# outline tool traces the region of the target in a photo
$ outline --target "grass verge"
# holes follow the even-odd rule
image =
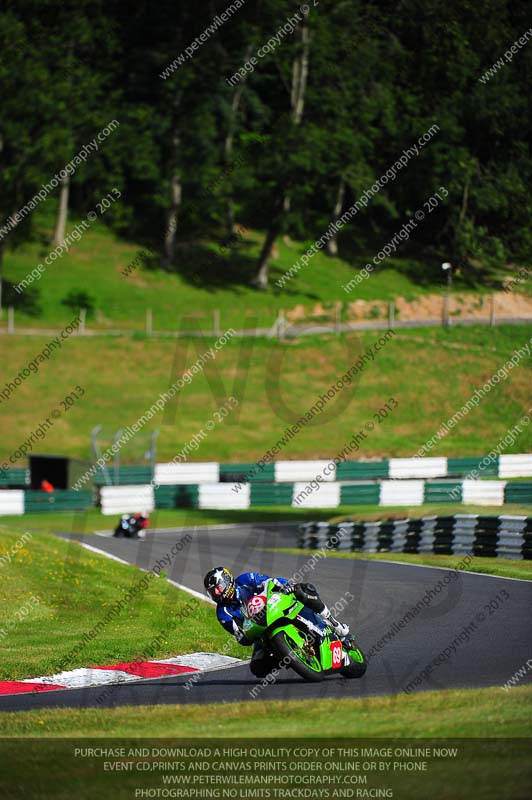
[[[439,737],[526,737],[532,736],[532,718],[529,712],[532,701],[532,686],[514,687],[507,693],[500,688],[468,689],[425,692],[409,695],[345,699],[230,703],[224,704],[222,715],[217,705],[155,706],[125,707],[109,709],[46,709],[2,714],[2,736],[76,737],[80,735],[98,737],[124,736],[167,737],[254,737],[259,729],[265,737],[356,737],[361,738],[384,737],[410,738]],[[361,684],[355,681],[353,692],[359,694]]]
[[[308,521],[340,521],[347,518],[355,520],[370,521],[384,519],[418,518],[427,515],[477,514],[488,515],[530,515],[532,506],[512,504],[502,506],[473,506],[457,504],[436,504],[409,507],[355,506],[334,508],[334,516],[331,520],[332,509],[309,509],[284,506],[269,506],[238,510],[162,509],[157,509],[150,514],[150,527],[198,527],[223,524],[247,524],[275,522],[300,523]],[[118,516],[102,515],[98,509],[92,508],[81,512],[30,513],[20,516],[0,516],[0,543],[3,530],[34,531],[56,531],[88,534],[98,531],[111,531],[117,523]]]
[[[464,560],[464,555],[405,554],[388,552],[372,553],[340,553],[332,551],[327,551],[327,557],[403,563],[453,569],[460,567]],[[523,580],[532,580],[532,561],[526,561],[498,558],[476,557],[467,565],[467,569],[460,569],[465,573],[471,572],[500,577],[515,578]],[[299,555],[304,552],[310,556],[319,551],[303,551],[297,548],[271,548],[272,551]]]
[[[121,451],[122,463],[141,462],[147,446],[146,432],[159,429],[157,461],[171,460],[193,439],[194,461],[255,462],[276,445],[289,425],[306,414],[352,365],[377,342],[381,334],[369,331],[341,336],[309,337],[284,343],[253,339],[231,339],[179,393]],[[327,403],[319,417],[305,426],[278,451],[276,459],[333,458],[361,431],[358,447],[347,457],[357,459],[413,456],[471,397],[530,338],[531,326],[516,325],[482,330],[482,339],[477,329],[428,334],[422,339],[394,336],[377,352],[373,362],[367,354],[364,370]],[[54,423],[26,452],[63,454],[87,459],[90,431],[98,424],[108,433],[134,424],[172,383],[210,349],[214,340],[105,339],[71,336],[35,373],[31,373],[2,404],[4,460],[7,466],[14,466],[18,450],[47,417]],[[527,356],[481,399],[481,403],[448,432],[435,437],[430,456],[484,456],[514,427],[530,404],[530,381]],[[6,381],[13,381],[38,355],[51,337],[10,336],[1,358]],[[524,427],[508,450],[515,452],[532,452],[532,426]],[[239,403],[218,425],[215,413],[232,394]],[[79,385],[86,393],[64,412],[60,403]],[[465,345],[455,349],[443,345],[451,340]],[[393,412],[387,412],[384,406],[393,397]],[[124,393],[124,378],[127,373],[128,390]]]
[[[4,552],[12,553],[11,560],[3,565],[0,586],[0,629],[2,649],[0,679],[18,679],[52,674],[60,670],[108,664],[140,658],[168,657],[177,654],[198,651],[219,651],[223,646],[225,654],[246,657],[248,652],[230,639],[217,622],[212,606],[179,590],[162,579],[154,578],[141,584],[146,575],[135,567],[124,565],[89,552],[75,542],[68,542],[44,533],[35,533],[19,548],[15,546],[20,533],[3,531],[1,537]],[[123,599],[127,591],[139,589],[112,614],[117,602]],[[180,621],[175,629],[169,630],[171,620]]]
[[[270,522],[301,522],[313,520],[324,521],[330,519],[331,509],[302,509],[284,506],[268,506],[242,510],[161,509],[157,509],[150,513],[150,527],[199,527],[222,524],[236,524]],[[19,517],[9,516],[0,517],[0,540],[2,527],[20,530],[33,530],[90,533],[97,531],[111,531],[116,525],[119,515],[110,516],[101,514],[98,509],[92,508],[81,512],[29,513]],[[344,513],[351,512],[351,507],[341,509]]]

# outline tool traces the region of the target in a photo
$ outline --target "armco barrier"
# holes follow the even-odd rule
[[[532,454],[509,454],[499,456],[499,468],[498,477],[505,478],[524,477],[532,475]]]
[[[283,505],[301,508],[334,508],[353,505],[410,506],[434,503],[465,503],[479,505],[502,505],[509,502],[525,504],[532,503],[532,483],[507,483],[500,481],[437,481],[404,480],[400,481],[365,481],[349,483],[327,482],[311,485],[310,481],[298,483],[213,483],[194,485],[161,486],[155,490],[155,505],[162,508],[185,507],[240,509],[268,505]]]
[[[312,461],[278,461],[274,463],[275,471],[275,482],[300,482],[313,480],[318,474],[322,475],[322,481],[335,481],[335,468],[331,469],[331,474],[324,475],[324,471],[330,463],[329,460],[324,459]]]
[[[250,484],[243,484],[239,492],[234,492],[233,488],[236,484],[224,483],[218,484],[204,484],[199,486],[199,493],[198,506],[202,509],[246,509],[250,507]]]
[[[94,506],[94,497],[92,491],[56,490],[51,493],[41,491],[27,490],[24,493],[24,513],[67,511],[74,511],[83,510]]]
[[[433,516],[414,520],[410,519],[369,522],[344,522],[333,525],[328,523],[305,523],[299,527],[299,547],[306,550],[332,550],[356,552],[386,552],[450,554],[521,559],[532,559],[532,518],[521,516],[499,516],[456,515],[447,517]]]
[[[308,492],[309,486],[308,481],[304,482],[293,484],[293,504],[300,508],[336,508],[341,505],[341,490],[342,484],[336,482],[319,484],[317,490]]]
[[[157,464],[155,470],[155,481],[165,484],[226,482],[297,483],[313,480],[320,473],[324,482],[335,482],[383,479],[399,480],[408,479],[432,480],[450,478],[494,478],[532,477],[532,454],[512,454],[488,458],[481,456],[458,458],[436,457],[414,458],[392,458],[388,460],[364,461],[345,461],[336,465],[327,459],[278,461],[271,461],[258,467],[256,463],[219,464],[215,462],[208,464],[189,462],[178,464]],[[327,466],[327,475],[323,472]]]
[[[433,457],[417,458],[392,458],[388,460],[362,461],[345,461],[336,465],[330,459],[273,461],[259,465],[249,462],[228,463],[187,461],[176,463],[172,462],[156,464],[153,473],[149,465],[120,465],[117,475],[112,464],[107,465],[106,475],[113,485],[141,485],[152,481],[159,485],[203,484],[224,482],[273,483],[297,483],[313,480],[319,473],[324,482],[335,482],[389,479],[394,481],[415,479],[432,480],[451,478],[499,478],[532,477],[532,454],[509,454],[491,458],[480,456],[460,458]],[[29,471],[19,469],[10,469],[7,477],[0,476],[0,486],[17,485],[29,482]],[[93,481],[97,485],[104,485],[108,482],[99,468]]]
[[[23,485],[30,485],[30,473],[28,468],[9,468],[5,470],[0,470],[0,487],[19,487]]]
[[[488,480],[464,480],[462,483],[462,501],[464,504],[479,505],[504,505],[504,492],[506,484],[504,481]]]
[[[140,485],[148,483],[152,480],[153,474],[152,466],[138,465],[121,465],[116,472],[112,464],[107,465],[107,473],[113,485],[129,485],[133,484]],[[107,481],[101,469],[99,469],[96,474],[94,481],[95,485],[106,485]]]
[[[380,483],[366,481],[361,483],[341,484],[341,505],[378,505],[380,498]]]
[[[447,477],[464,477],[476,472],[479,476],[486,477],[499,477],[499,458],[487,459],[484,464],[482,456],[475,457],[447,458]]]
[[[2,490],[0,493],[0,515],[21,515],[25,513],[24,494],[24,490]]]
[[[447,458],[442,457],[440,458],[393,458],[389,460],[389,477],[393,479],[434,478],[445,477],[447,474]]]
[[[505,503],[529,504],[532,503],[532,482],[523,482],[521,483],[513,482],[507,484],[505,488]]]
[[[250,494],[250,506],[285,505],[289,506],[292,504],[293,488],[290,484],[268,484],[252,483]]]
[[[390,481],[383,481],[380,485],[381,489],[379,503],[381,505],[394,506],[409,505],[422,505],[424,498],[424,480],[392,480]]]
[[[350,461],[346,461],[337,465],[336,470],[336,479],[340,481],[361,480],[381,478],[389,478],[389,465],[388,461],[360,462]]]
[[[434,503],[457,503],[492,506],[508,504],[532,505],[532,482],[508,482],[496,480],[461,481],[445,480],[434,481],[413,480],[371,481],[345,482],[251,483],[227,482],[163,484],[158,486],[150,484],[100,487],[94,501],[92,492],[80,492],[57,490],[52,494],[27,490],[0,490],[0,514],[19,514],[29,511],[72,510],[100,505],[104,514],[122,513],[160,508],[242,509],[267,505],[291,506],[301,508],[335,508],[343,506],[377,505],[382,506],[417,506]]]
[[[185,484],[176,486],[162,485],[155,488],[154,497],[155,507],[163,509],[182,508],[197,508],[199,500],[199,486],[196,484]]]
[[[154,488],[150,485],[132,485],[130,486],[105,486],[100,488],[99,493],[99,500],[102,514],[110,515],[140,511],[151,511],[155,508],[154,495]]]
[[[155,465],[154,476],[154,482],[159,485],[197,484],[218,483],[220,478],[219,471],[219,464],[215,462],[202,462],[176,463],[170,462]]]
[[[424,487],[424,503],[462,503],[462,486],[461,482],[455,481],[426,481]]]
[[[260,469],[256,463],[243,463],[219,464],[220,481],[227,482],[248,482],[252,483],[257,482],[275,483],[275,466],[273,462],[261,465]]]

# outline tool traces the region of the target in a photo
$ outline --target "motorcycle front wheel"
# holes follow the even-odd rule
[[[304,636],[296,629],[292,632],[283,629],[273,636],[271,641],[285,665],[290,667],[305,680],[309,681],[320,682],[323,678],[323,670],[318,656],[311,654],[305,646]]]
[[[347,678],[359,678],[363,676],[367,669],[367,662],[364,655],[360,649],[360,648],[346,650],[350,659],[350,665],[341,668],[340,673]]]

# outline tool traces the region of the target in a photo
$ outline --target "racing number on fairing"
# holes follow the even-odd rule
[[[342,664],[342,647],[341,642],[337,641],[331,643],[330,647],[332,655],[332,667],[335,669],[340,668]]]
[[[260,612],[264,607],[266,603],[266,599],[264,596],[256,595],[256,596],[251,597],[247,605],[248,612],[250,616],[252,616]]]

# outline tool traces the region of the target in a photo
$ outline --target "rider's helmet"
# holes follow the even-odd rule
[[[209,595],[217,604],[228,601],[234,598],[236,585],[235,580],[231,572],[226,568],[221,566],[210,570],[204,577],[204,585]]]

